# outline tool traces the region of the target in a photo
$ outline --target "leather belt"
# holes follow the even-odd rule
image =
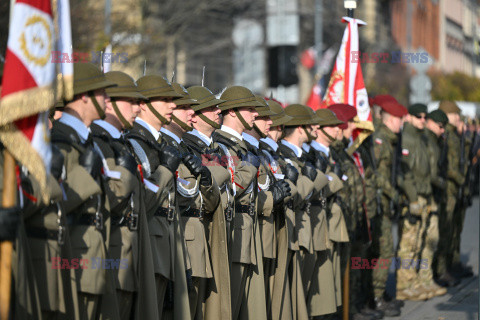
[[[180,214],[184,217],[188,217],[203,218],[202,211],[198,209],[189,208]]]
[[[84,225],[91,225],[95,226],[97,222],[96,216],[93,214],[83,214],[77,219],[73,219],[73,223],[71,224]]]
[[[39,227],[31,227],[27,226],[26,228],[26,232],[28,237],[43,239],[58,240],[58,236],[59,236],[58,230],[50,230],[45,228]]]
[[[252,216],[255,214],[255,209],[253,204],[247,205],[235,204],[235,212],[238,213],[247,213]]]
[[[310,202],[312,206],[316,206],[320,207],[325,208],[327,203],[326,199],[321,199],[323,200],[314,200],[310,201]]]
[[[169,221],[173,221],[174,209],[170,208],[160,207],[158,207],[154,214],[154,216],[158,216],[167,218]]]

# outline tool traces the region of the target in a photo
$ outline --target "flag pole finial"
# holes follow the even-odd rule
[[[203,66],[202,75],[202,79],[201,86],[204,87],[205,72],[205,65]]]
[[[143,76],[147,75],[146,74],[146,71],[147,61],[145,58],[144,63],[143,72]]]

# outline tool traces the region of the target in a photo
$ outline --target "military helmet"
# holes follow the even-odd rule
[[[321,127],[328,126],[336,126],[344,123],[343,121],[339,120],[333,111],[328,109],[319,109],[316,111],[316,115],[317,115],[319,119],[318,123]]]
[[[148,75],[140,78],[136,81],[137,86],[140,93],[149,99],[156,98],[180,98],[183,96],[177,93],[173,88],[171,84],[165,77],[157,75]]]
[[[91,63],[74,63],[74,95],[96,90],[115,86],[115,84],[107,79],[102,71],[98,67]]]
[[[173,82],[172,85],[173,88],[177,94],[182,95],[182,97],[177,99],[172,100],[177,106],[186,105],[197,105],[198,103],[196,100],[190,97],[188,91],[181,84]]]
[[[442,110],[443,112],[447,114],[450,113],[456,113],[460,114],[461,112],[461,110],[455,102],[451,101],[441,101],[438,109]]]
[[[256,110],[258,112],[258,116],[256,117],[262,117],[275,115],[275,114],[270,108],[264,97],[263,97],[259,95],[255,95],[256,101],[262,104],[262,106],[261,107],[257,107]]]
[[[270,110],[275,114],[269,117],[272,121],[272,127],[277,126],[283,125],[292,119],[294,119],[292,117],[286,114],[284,108],[276,101],[270,98],[267,102],[268,106],[269,104]]]
[[[224,100],[218,99],[215,96],[208,88],[201,86],[192,86],[187,89],[189,96],[197,101],[197,105],[192,106],[192,108],[195,112],[214,106],[218,105],[223,102],[225,102]]]
[[[293,104],[285,107],[285,112],[288,116],[293,117],[289,121],[285,123],[285,126],[298,126],[316,124],[318,123],[319,119],[310,107],[300,104]]]
[[[132,77],[125,73],[120,71],[110,71],[105,74],[106,79],[118,85],[115,87],[111,87],[106,89],[106,93],[112,98],[122,97],[125,98],[132,98],[146,100],[146,97],[139,93],[138,89]]]
[[[227,110],[240,108],[245,107],[261,107],[264,105],[258,102],[254,94],[248,89],[244,87],[240,86],[233,86],[226,89],[219,98],[225,101],[219,104],[219,108],[223,111]]]

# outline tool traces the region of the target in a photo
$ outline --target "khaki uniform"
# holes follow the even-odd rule
[[[231,275],[232,313],[232,319],[238,319],[241,310],[244,312],[253,305],[249,303],[250,297],[261,293],[259,304],[260,302],[265,301],[264,288],[260,290],[249,291],[253,274],[262,278],[254,282],[255,285],[263,286],[263,264],[261,257],[261,245],[259,240],[258,224],[255,207],[257,188],[256,181],[257,171],[256,167],[250,164],[241,162],[242,156],[247,154],[248,150],[244,142],[226,132],[218,129],[213,136],[214,141],[219,143],[222,153],[226,159],[225,164],[229,171],[234,173],[232,177],[235,201],[233,222],[232,239],[229,249],[229,254],[231,258]],[[257,314],[261,318],[266,317],[265,302],[263,305],[264,311]]]
[[[202,164],[206,166],[211,171],[216,187],[220,193],[219,198],[220,202],[213,213],[202,217],[207,226],[205,230],[208,244],[210,249],[211,263],[213,276],[207,280],[207,286],[204,316],[205,319],[231,319],[232,315],[231,304],[230,279],[230,274],[228,258],[227,237],[227,218],[229,224],[232,218],[225,208],[233,206],[233,196],[228,190],[232,190],[229,172],[218,163],[213,163],[204,155],[219,152],[218,147],[214,142],[210,147],[201,139],[189,133],[185,133],[182,138],[191,153],[202,159]],[[230,198],[232,203],[229,203]]]
[[[168,280],[175,280],[174,264],[176,251],[175,224],[175,184],[172,173],[166,168],[159,165],[158,154],[158,143],[150,131],[142,125],[136,122],[131,130],[126,133],[125,137],[131,145],[135,153],[137,160],[142,166],[143,175],[145,187],[145,209],[147,217],[150,239],[155,277],[158,313],[160,318],[162,318],[164,300],[167,288]]]
[[[108,244],[109,231],[108,224],[103,225],[103,221],[108,221],[108,206],[107,199],[102,195],[101,188],[102,181],[95,181],[78,162],[80,155],[88,148],[93,148],[92,141],[82,143],[78,133],[71,127],[58,120],[53,124],[52,133],[52,142],[58,146],[65,158],[64,164],[66,173],[65,186],[66,199],[61,202],[67,215],[69,215],[73,221],[71,228],[71,240],[73,256],[80,259],[87,259],[91,263],[86,269],[78,268],[77,279],[77,285],[80,301],[84,304],[89,318],[96,318],[101,314],[100,296],[106,294],[110,297],[115,293],[110,272],[98,266],[93,266],[94,261],[102,261],[107,258],[106,242]],[[114,298],[114,307],[101,312],[107,313],[112,309],[116,308],[116,301]]]

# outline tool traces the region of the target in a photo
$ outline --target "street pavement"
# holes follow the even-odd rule
[[[479,237],[480,209],[478,197],[475,197],[472,207],[467,210],[461,241],[461,261],[472,267],[474,272],[475,276],[471,278],[464,278],[458,286],[453,288],[449,288],[446,295],[425,301],[416,302],[412,301],[406,301],[400,317],[385,317],[385,319],[426,320],[470,320],[479,319],[479,294],[478,290],[479,286]],[[392,294],[394,290],[394,270],[390,270],[389,280],[387,284],[387,291]],[[397,244],[398,238],[394,231],[394,240]]]

